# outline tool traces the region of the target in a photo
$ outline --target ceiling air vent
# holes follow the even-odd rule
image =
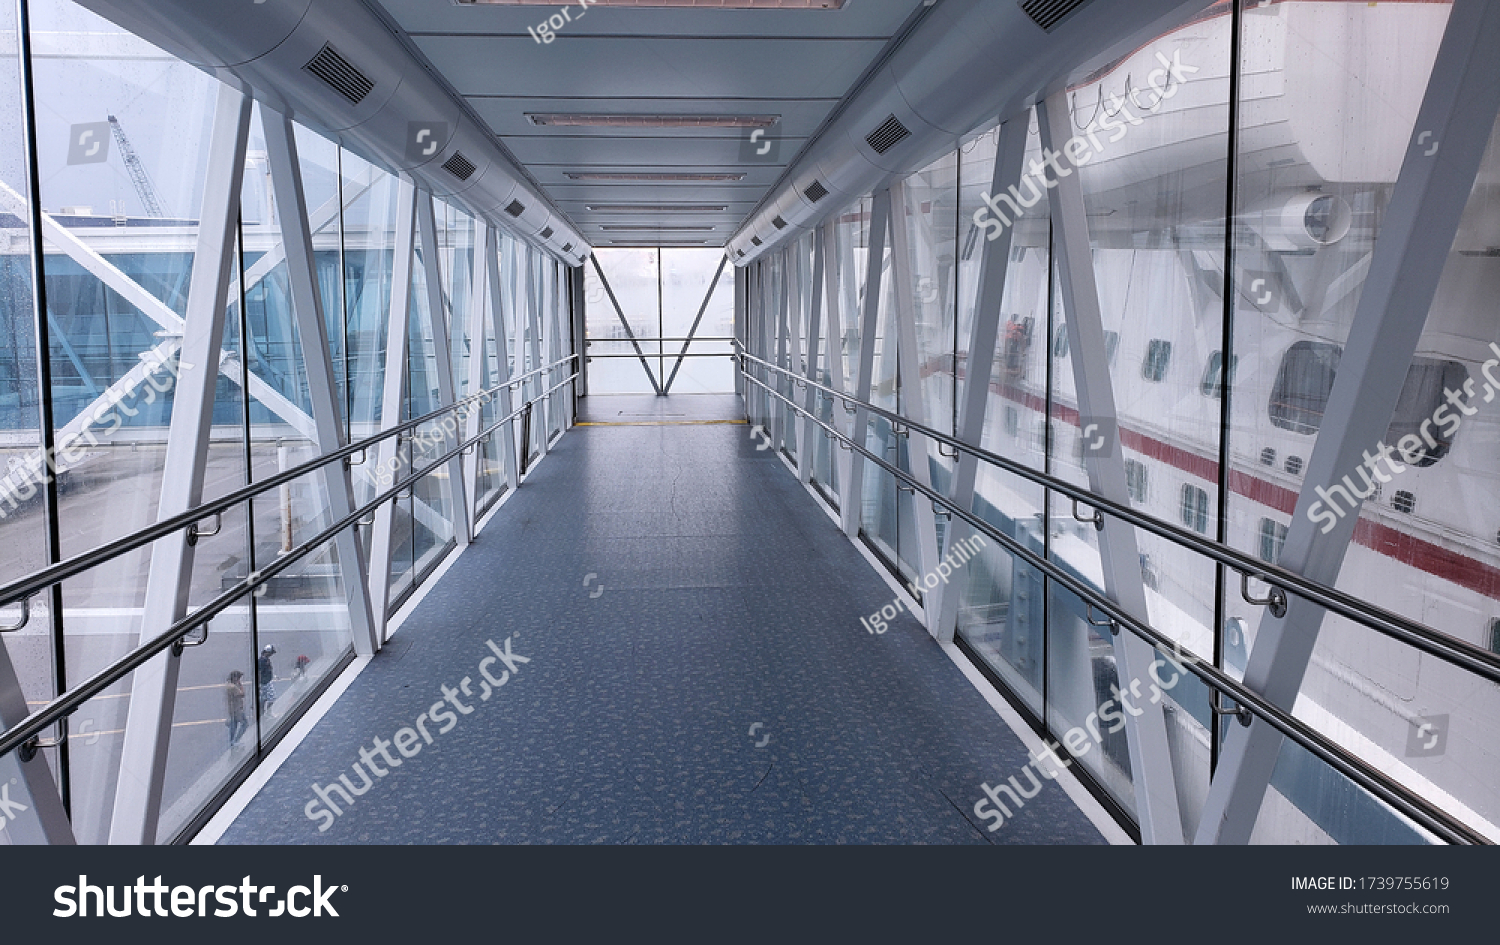
[[[1019,7],[1046,32],[1050,32],[1073,13],[1086,4],[1089,0],[1021,0]]]
[[[898,143],[912,134],[893,113],[888,119],[867,136],[866,140],[870,147],[878,154],[885,154]]]
[[[825,186],[821,184],[821,181],[815,180],[804,191],[805,196],[812,202],[815,203],[819,201],[829,193]]]
[[[525,210],[525,205],[518,200],[512,200],[510,204],[505,208],[505,212],[513,217],[520,217]]]
[[[554,231],[550,226],[540,232],[539,237],[542,239],[548,239],[552,236]]]
[[[755,246],[759,246],[763,245],[763,241],[757,236],[752,236],[751,241]]]
[[[374,82],[366,76],[347,60],[330,44],[325,44],[317,55],[303,68],[319,78],[354,104],[359,104],[374,89]]]
[[[772,220],[773,224],[778,230],[787,228],[787,222],[779,215]]]
[[[563,253],[571,252],[573,248],[573,243],[566,243],[562,248]]]
[[[474,173],[477,168],[471,161],[460,152],[456,152],[442,165],[443,169],[462,181],[467,181]]]

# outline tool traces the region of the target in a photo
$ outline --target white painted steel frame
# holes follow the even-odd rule
[[[836,224],[828,222],[821,225],[819,237],[824,263],[824,282],[823,289],[826,318],[827,351],[829,374],[828,386],[847,394],[844,367],[844,337],[839,288],[841,263],[838,250]],[[843,504],[843,484],[849,482],[852,451],[840,448],[838,444],[831,441],[829,447],[833,454],[830,459],[830,472],[835,482],[826,484],[840,495],[840,508]],[[850,436],[850,416],[840,401],[831,403],[832,415],[832,427]]]
[[[438,406],[445,407],[456,403],[449,318],[444,298],[434,201],[430,194],[423,193],[418,196],[417,217],[437,377],[438,387]],[[460,548],[470,543],[472,530],[461,458],[449,460],[446,477],[438,477],[445,492],[456,539]]]
[[[1321,487],[1325,489],[1362,462],[1386,435],[1500,109],[1500,6],[1482,0],[1455,0],[1390,202],[1386,211],[1282,552],[1281,567],[1333,587],[1359,519],[1356,507],[1324,535],[1307,515]],[[1249,842],[1285,736],[1257,717],[1248,727],[1230,725],[1205,804],[1195,842],[1235,844]],[[1246,686],[1289,712],[1297,699],[1326,611],[1292,594],[1284,618],[1264,612],[1244,676]]]
[[[874,194],[867,244],[866,288],[861,319],[860,349],[856,384],[853,396],[861,403],[869,402],[872,387],[875,349],[882,281],[885,244],[890,216],[891,195],[888,189]],[[848,477],[840,493],[841,524],[846,535],[851,538],[857,537],[862,518],[864,456],[851,452]],[[860,405],[855,412],[850,437],[857,442],[864,443],[868,440],[869,412]]]
[[[292,120],[267,108],[260,109],[276,203],[281,224],[293,312],[298,330],[299,348],[306,373],[316,429],[315,447],[323,455],[345,446],[345,427],[318,285],[311,227]],[[340,573],[349,612],[356,654],[370,657],[378,649],[375,624],[369,597],[364,547],[353,529],[342,532],[336,542]],[[323,465],[319,477],[330,502],[329,515],[334,521],[346,517],[357,507],[349,467],[342,462]]]
[[[511,334],[507,323],[504,286],[501,281],[500,232],[492,225],[487,225],[485,232],[484,267],[487,273],[488,293],[493,336],[496,344],[496,385],[501,387],[498,396],[498,409],[500,417],[509,417],[514,410],[511,380],[512,375],[510,358]],[[518,488],[520,481],[516,429],[518,424],[510,419],[498,433],[502,438],[503,456],[508,488]]]
[[[809,282],[810,296],[810,308],[806,339],[805,379],[817,382],[820,344],[820,334],[823,329],[823,299],[822,284],[824,280],[825,252],[823,237],[825,225],[820,225],[811,236],[813,257]],[[802,418],[802,429],[799,437],[798,468],[799,480],[805,485],[809,483],[816,452],[814,445],[815,426],[809,416]],[[810,415],[814,412],[818,395],[814,388],[807,387],[803,405]]]
[[[412,179],[403,173],[397,185],[397,217],[394,246],[381,406],[379,421],[382,430],[400,424],[405,397],[416,225],[417,190]],[[376,510],[372,531],[369,560],[369,583],[378,641],[383,647],[388,624],[396,499]],[[402,457],[400,435],[381,441],[376,453],[376,470],[391,469]]]
[[[470,305],[467,324],[468,356],[465,396],[470,396],[488,387],[488,341],[486,330],[488,268],[484,256],[486,249],[486,224],[477,217],[472,219],[472,259],[470,275]],[[483,459],[483,445],[472,450],[465,459],[464,468],[465,493],[469,498],[468,521],[477,525],[479,514],[479,489],[478,472]],[[472,439],[479,431],[484,410],[475,408],[465,422],[463,434],[465,439]]]
[[[908,225],[907,189],[903,180],[890,188],[891,205],[892,273],[895,301],[894,321],[898,366],[898,391],[906,409],[903,415],[922,425],[930,426],[922,387],[916,321],[914,262]],[[931,502],[897,485],[898,535],[902,506],[909,507],[917,535],[917,581],[937,573],[939,560],[935,514]],[[906,437],[905,468],[922,486],[931,488],[930,439],[912,430]],[[941,600],[947,593],[947,585],[941,582],[931,589],[923,583],[924,621],[930,633],[937,636]]]
[[[1051,209],[1056,244],[1055,255],[1072,354],[1071,361],[1080,415],[1106,426],[1112,439],[1107,452],[1091,452],[1084,458],[1091,491],[1123,505],[1130,505],[1112,381],[1107,359],[1102,314],[1080,174],[1060,175],[1052,192]],[[1142,842],[1153,844],[1182,844],[1184,837],[1162,703],[1140,705],[1141,715],[1126,714],[1126,734]],[[1107,518],[1097,539],[1106,595],[1131,614],[1149,623],[1149,615],[1134,526]],[[1156,656],[1154,648],[1129,632],[1114,634],[1116,668],[1122,689],[1133,680],[1150,680],[1148,670]],[[1051,92],[1037,110],[1043,146],[1059,153],[1072,125],[1066,89]]]
[[[1009,269],[1015,227],[1007,226],[983,245],[978,278],[978,289],[966,360],[966,371],[955,438],[980,447],[986,422],[1006,279]],[[1029,109],[1000,125],[989,195],[1003,193],[1008,186],[1020,184],[1030,121]],[[972,453],[960,452],[948,494],[958,507],[972,511],[979,459]],[[944,593],[934,635],[941,642],[950,642],[955,632],[962,593]],[[955,515],[945,534],[945,551],[949,553],[975,533],[971,525]]]
[[[252,101],[239,90],[223,84],[219,89],[208,150],[204,191],[164,465],[173,474],[163,477],[157,520],[187,512],[201,502],[229,286],[236,264],[235,243]],[[109,834],[111,844],[152,845],[157,839],[181,657],[169,650],[134,671]],[[139,641],[148,642],[186,615],[195,553],[184,531],[153,543]]]

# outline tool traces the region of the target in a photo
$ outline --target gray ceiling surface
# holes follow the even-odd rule
[[[378,0],[441,76],[462,96],[594,246],[611,246],[626,238],[647,246],[689,236],[721,247],[792,160],[922,4],[922,0],[847,0],[841,10],[670,8],[595,5],[566,7],[570,16],[547,43],[538,27],[564,5],[459,4],[449,0]],[[753,129],[730,127],[592,127],[535,125],[527,115],[548,113],[589,115],[760,116],[778,119],[751,141]],[[744,175],[742,179],[714,181],[588,180],[575,175],[668,174]],[[662,229],[603,230],[605,226],[654,226]]]

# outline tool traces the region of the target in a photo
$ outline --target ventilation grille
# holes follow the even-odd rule
[[[782,217],[779,215],[773,219],[772,223],[778,230],[785,229],[788,225]]]
[[[757,236],[752,236],[751,241],[755,246],[759,246],[763,245],[763,241]]]
[[[573,243],[566,243],[562,248],[563,253],[571,252],[573,248]]]
[[[738,257],[742,258],[746,255],[745,251],[741,249],[742,250],[737,250]],[[1500,541],[1500,536],[1497,536],[1497,541]]]
[[[821,182],[816,180],[803,191],[805,195],[811,202],[815,203],[827,196],[829,192]]]
[[[912,134],[893,113],[888,119],[867,136],[866,140],[870,147],[878,154],[883,155],[901,141]]]
[[[1021,0],[1019,7],[1046,32],[1050,32],[1073,13],[1086,4],[1089,0]]]
[[[539,235],[541,239],[548,239],[553,235],[554,231],[550,226],[541,231]]]
[[[374,88],[374,82],[366,76],[347,60],[330,44],[325,44],[317,55],[303,68],[319,78],[354,104],[362,102]]]
[[[518,200],[512,200],[510,204],[505,208],[505,212],[513,217],[520,217],[525,210],[525,205]]]
[[[456,151],[441,167],[460,180],[466,181],[476,172],[476,166],[465,156],[460,152]]]

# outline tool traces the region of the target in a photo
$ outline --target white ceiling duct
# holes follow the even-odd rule
[[[226,82],[250,90],[262,104],[290,116],[387,169],[409,172],[436,195],[449,199],[572,265],[579,265],[591,249],[581,235],[506,156],[490,135],[470,118],[460,102],[443,88],[361,0],[258,0],[253,4],[219,4],[193,0],[81,0],[82,5]]]
[[[1163,19],[1202,9],[1202,0],[1132,0],[1131,4],[1088,0],[942,0],[825,130],[728,242],[729,259],[741,266],[848,206],[850,202],[946,151],[957,148],[963,134],[998,115],[1009,115],[1026,106],[1069,72],[1130,38],[1155,36]],[[778,216],[793,226],[778,230],[772,224]]]

